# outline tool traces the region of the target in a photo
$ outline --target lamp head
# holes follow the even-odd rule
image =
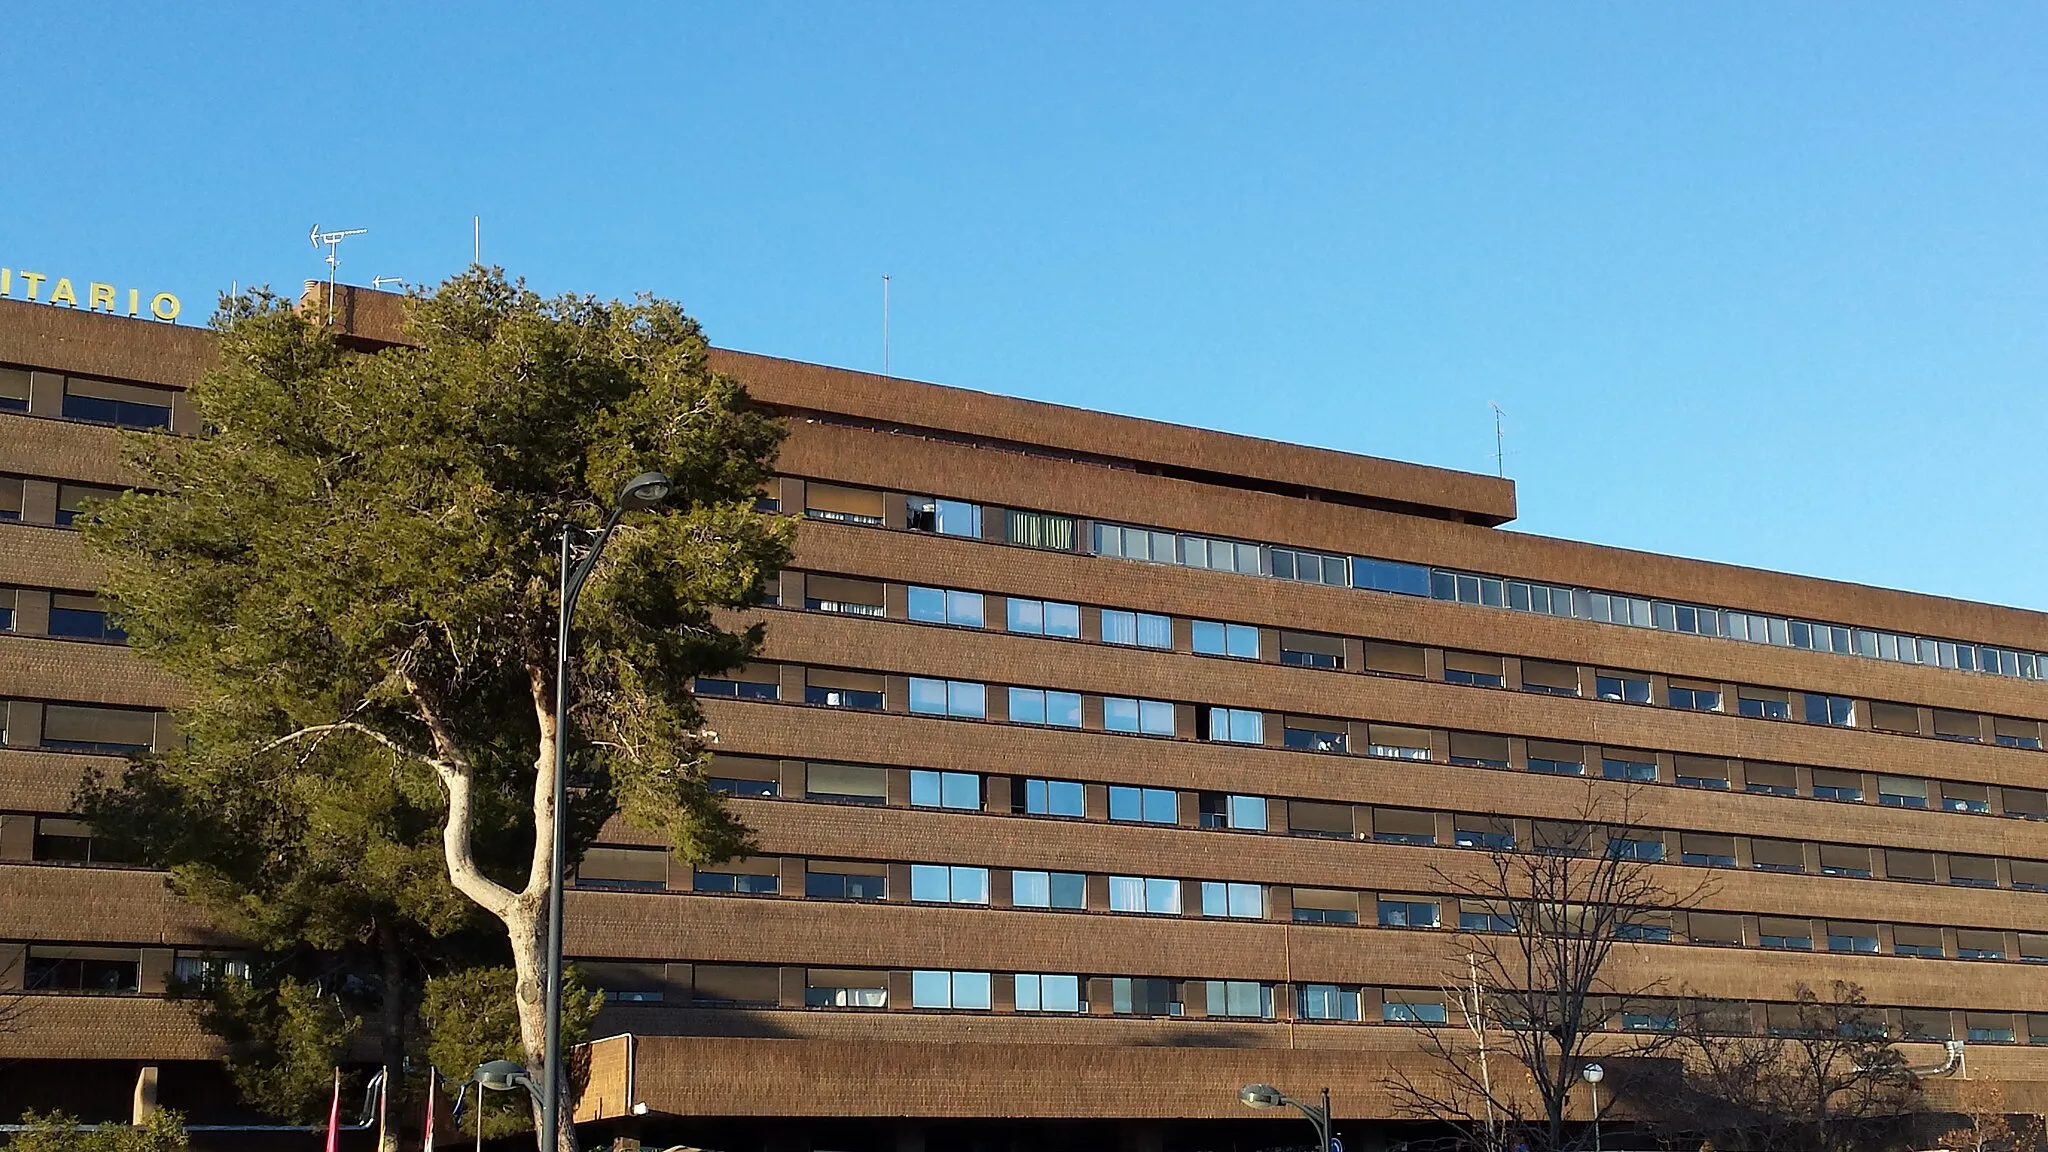
[[[658,472],[648,472],[639,475],[628,481],[620,493],[618,505],[621,510],[641,510],[653,507],[661,503],[672,493],[673,484],[665,474]]]
[[[1276,1087],[1262,1083],[1244,1085],[1239,1091],[1239,1099],[1246,1106],[1257,1109],[1264,1109],[1279,1106],[1283,1101],[1283,1096]]]
[[[1599,1084],[1604,1078],[1604,1069],[1599,1063],[1592,1063],[1584,1066],[1581,1073],[1583,1079],[1590,1084]]]
[[[510,1091],[528,1081],[528,1074],[525,1068],[515,1061],[501,1059],[487,1062],[478,1066],[474,1074],[475,1081],[484,1088],[495,1091]]]

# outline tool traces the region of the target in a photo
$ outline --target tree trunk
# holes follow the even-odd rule
[[[405,1045],[405,1008],[404,957],[396,934],[389,924],[379,922],[377,932],[383,990],[380,1007],[381,1056],[384,1073],[384,1082],[379,1141],[379,1152],[399,1152],[398,1130],[399,1112],[391,1105],[402,1098]]]
[[[539,1087],[544,1085],[547,1065],[545,1056],[547,951],[547,920],[544,900],[530,902],[522,898],[517,909],[505,919],[512,947],[516,980],[516,1003],[525,1063]],[[573,1102],[564,1083],[559,1103],[560,1130],[552,1146],[559,1152],[575,1152],[572,1115]],[[541,1109],[537,1100],[532,1110],[538,1148],[544,1152],[551,1146],[543,1134]]]

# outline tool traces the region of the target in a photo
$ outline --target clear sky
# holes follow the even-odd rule
[[[2048,610],[2042,492],[2048,358],[2048,8],[2035,4],[863,3],[849,4],[9,4],[0,24],[10,70],[0,108],[0,264],[181,293],[192,321],[230,281],[288,286],[324,273],[309,226],[370,228],[343,248],[342,278],[436,280],[466,265],[480,214],[483,256],[549,292],[658,293],[682,300],[722,345],[864,369],[881,368],[881,275],[892,276],[892,370],[903,376],[1490,473],[1494,400],[1506,411],[1506,473],[1519,482],[1522,530]]]

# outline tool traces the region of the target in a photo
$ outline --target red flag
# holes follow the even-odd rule
[[[337,1067],[334,1074],[334,1087],[326,1143],[326,1152],[338,1152],[338,1141],[341,1099],[341,1070]]]
[[[432,1152],[434,1144],[435,1100],[435,1087],[437,1079],[437,1069],[430,1065],[430,1078],[426,1096],[426,1117],[422,1148],[424,1152]]]

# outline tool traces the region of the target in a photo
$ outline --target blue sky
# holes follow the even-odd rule
[[[679,298],[723,345],[865,369],[881,367],[880,276],[892,276],[892,369],[899,375],[1477,471],[1494,469],[1491,400],[1507,411],[1507,474],[1519,482],[1525,531],[2047,609],[2041,495],[2048,331],[2048,9],[2037,5],[874,4],[690,5],[30,5],[4,17],[11,73],[0,128],[0,264],[181,293],[192,321],[230,281],[290,284],[324,273],[308,226],[370,228],[343,248],[343,279],[437,280],[467,263],[477,213],[486,258],[548,290]]]

